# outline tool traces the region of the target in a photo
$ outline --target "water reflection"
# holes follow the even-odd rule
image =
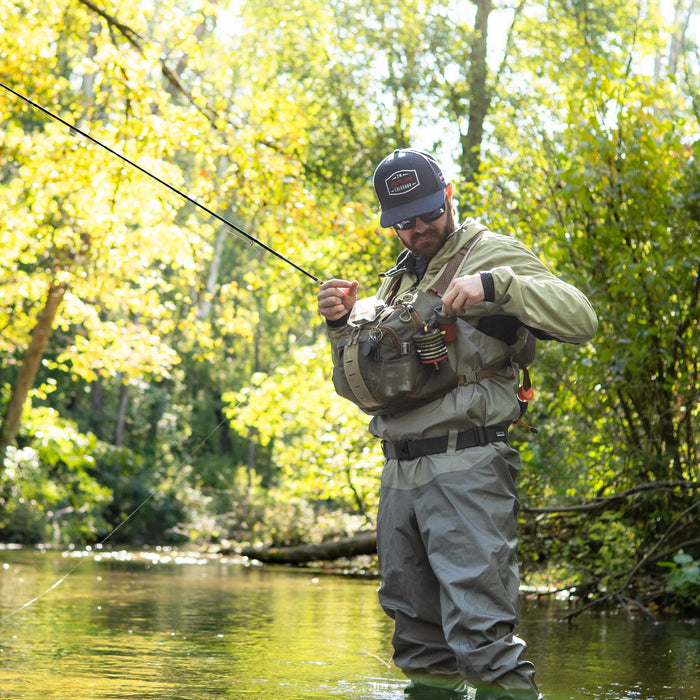
[[[615,700],[694,700],[700,697],[700,629],[697,625],[674,619],[668,619],[654,623],[644,616],[632,618],[625,612],[606,614],[585,615],[574,619],[572,624],[557,622],[562,616],[561,604],[528,602],[525,606],[521,631],[530,644],[530,659],[535,663],[542,686],[552,698],[591,698]]]
[[[390,664],[391,621],[382,614],[376,599],[377,582],[321,575],[294,569],[246,566],[239,561],[191,556],[178,560],[173,554],[62,556],[56,553],[0,550],[0,684],[0,698],[170,698],[213,699],[273,698],[283,700],[342,698],[348,700],[398,700],[403,698],[404,677]],[[551,700],[584,698],[662,700],[693,700],[700,696],[700,638],[698,626],[672,620],[651,626],[646,620],[630,620],[625,616],[581,615],[572,626],[555,621],[565,612],[564,603],[523,601],[522,635],[528,640],[542,689]],[[20,606],[47,590],[76,566],[64,582],[24,609]]]

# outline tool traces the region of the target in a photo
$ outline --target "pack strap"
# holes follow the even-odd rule
[[[458,384],[461,386],[469,385],[494,376],[502,369],[511,363],[510,357],[500,360],[482,369],[465,374],[459,375]]]
[[[489,229],[483,225],[478,232],[450,259],[441,272],[430,285],[426,290],[436,295],[441,298],[452,280],[458,273],[464,260],[473,246],[481,238],[483,233]],[[391,304],[400,286],[401,278],[401,274],[395,274],[391,279],[390,283],[384,297],[387,304]]]
[[[433,293],[442,298],[449,285],[459,271],[465,259],[473,247],[481,238],[486,228],[484,228],[474,235],[448,262],[443,269],[440,275],[432,282],[427,291]]]
[[[447,435],[431,438],[395,441],[396,442],[382,440],[382,449],[385,457],[389,459],[408,460],[432,454],[447,453],[450,441],[455,450],[459,450],[477,446],[483,446],[496,442],[508,442],[508,431],[506,426],[479,426],[470,430],[457,432],[455,443],[454,436]]]
[[[379,406],[379,403],[365,382],[360,369],[359,356],[359,328],[358,332],[354,333],[346,347],[343,353],[343,369],[349,386],[353,393],[363,406],[371,409]]]

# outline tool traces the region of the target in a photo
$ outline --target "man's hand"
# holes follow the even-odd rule
[[[334,321],[341,318],[351,311],[355,304],[357,299],[357,294],[358,282],[335,279],[331,279],[323,283],[317,296],[318,302],[318,308],[321,315],[329,321]]]
[[[463,314],[465,310],[471,308],[478,303],[484,300],[485,294],[480,273],[470,275],[453,279],[442,298],[442,313],[448,315],[453,315],[457,316]]]

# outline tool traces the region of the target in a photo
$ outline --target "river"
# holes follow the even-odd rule
[[[391,663],[391,622],[380,609],[376,597],[377,581],[293,568],[258,566],[235,558],[215,557],[157,549],[135,552],[56,552],[8,548],[0,550],[0,698],[60,699],[107,698],[189,699],[354,700],[403,700],[405,679]],[[585,613],[570,625],[558,621],[572,606],[564,601],[523,599],[520,633],[529,643],[529,658],[536,664],[538,681],[547,700],[700,700],[700,625],[673,617],[652,621],[623,612],[615,614]]]

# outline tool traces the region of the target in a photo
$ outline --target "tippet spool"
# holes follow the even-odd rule
[[[448,352],[444,338],[444,331],[436,328],[413,335],[413,340],[415,344],[417,353],[422,364],[434,364],[436,369],[439,369],[438,363],[444,360],[448,357]]]

